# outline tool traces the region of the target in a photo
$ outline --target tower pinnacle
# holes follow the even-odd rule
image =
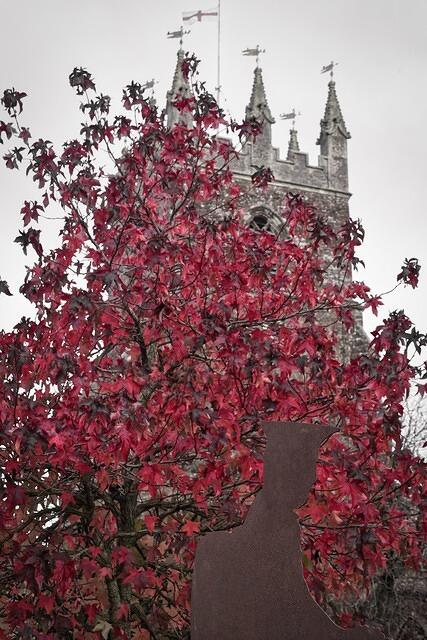
[[[342,114],[341,109],[336,92],[335,80],[330,80],[328,84],[328,96],[323,119],[321,121],[321,131],[319,139],[317,143],[322,145],[322,138],[326,135],[330,135],[339,130],[342,135],[348,140],[351,136],[348,131]]]
[[[275,121],[273,117],[268,104],[262,74],[262,69],[257,65],[254,71],[254,79],[249,103],[246,108],[246,119],[255,118],[261,125],[261,131],[252,142],[252,162],[268,166],[270,163],[272,155],[272,133],[271,129],[272,125]]]
[[[296,152],[300,152],[297,131],[295,128],[291,128],[293,129],[290,129],[290,134],[288,146],[288,150],[287,159],[290,160],[292,159],[292,154]]]
[[[180,114],[177,109],[173,106],[173,102],[181,97],[182,98],[189,98],[191,95],[191,88],[188,81],[185,77],[182,69],[182,65],[184,58],[184,51],[181,46],[177,53],[177,62],[174,74],[171,88],[167,93],[167,102],[166,109],[168,125],[171,128],[175,123],[180,121],[184,122],[186,117],[189,117],[188,111]]]
[[[268,105],[262,74],[262,70],[258,65],[254,71],[254,78],[250,100],[248,105],[246,108],[246,118],[254,117],[261,121],[267,121],[271,126],[275,121]]]
[[[348,192],[347,140],[351,137],[348,131],[342,114],[340,105],[336,94],[335,81],[331,79],[328,84],[328,94],[324,116],[320,123],[320,135],[316,143],[320,145],[320,163],[327,169],[328,183],[329,187]]]

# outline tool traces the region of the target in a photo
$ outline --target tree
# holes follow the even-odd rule
[[[377,574],[373,582],[373,589],[368,599],[361,601],[359,605],[363,612],[363,616],[368,619],[381,621],[387,637],[399,640],[422,640],[427,634],[427,568],[425,564],[419,571],[415,571],[410,567],[406,566],[398,554],[389,554],[387,565]],[[404,404],[404,429],[402,435],[402,447],[421,457],[426,444],[427,426],[425,396],[419,394],[409,397]],[[396,508],[407,508],[406,501],[396,494],[395,503]],[[420,390],[424,392],[424,385]]]
[[[20,290],[36,308],[36,319],[23,318],[10,333],[1,333],[0,454],[2,458],[0,597],[2,638],[188,638],[191,569],[197,535],[239,525],[262,481],[263,419],[335,423],[341,431],[323,448],[316,485],[300,513],[306,577],[314,596],[325,606],[332,606],[342,624],[351,621],[347,603],[368,589],[372,577],[392,553],[416,569],[421,561],[421,510],[423,468],[419,458],[400,448],[402,401],[418,371],[411,365],[408,350],[425,342],[402,311],[394,313],[376,330],[369,352],[347,363],[338,361],[334,327],[352,328],[352,310],[361,306],[375,309],[380,300],[364,285],[346,278],[362,236],[357,222],[333,230],[297,196],[290,195],[283,209],[286,239],[244,228],[230,165],[236,150],[216,134],[221,127],[244,139],[260,131],[257,121],[226,122],[214,99],[195,78],[193,96],[175,102],[186,117],[169,130],[140,85],[132,83],[123,92],[124,114],[111,118],[109,96],[95,94],[93,78],[82,68],[69,75],[88,117],[79,137],[66,143],[59,153],[48,140],[32,140],[29,130],[19,122],[25,93],[7,90],[1,100],[11,120],[0,125],[4,141],[17,137],[18,143],[3,156],[9,169],[24,163],[41,190],[41,201],[24,202],[23,227],[15,241],[38,255]],[[50,206],[61,207],[63,216],[60,247],[45,253],[36,221]],[[254,173],[253,189],[261,189],[273,177],[263,166]],[[410,260],[401,279],[415,285],[419,266]],[[111,163],[104,169],[95,159],[102,144]],[[187,75],[194,73],[198,62],[187,55],[182,66]],[[332,281],[327,273],[339,267],[343,281]],[[396,494],[405,499],[405,508],[395,508]],[[11,293],[4,280],[1,292]]]

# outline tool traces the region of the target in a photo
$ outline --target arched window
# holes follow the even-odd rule
[[[263,207],[258,207],[253,210],[252,209],[249,223],[249,227],[255,231],[261,232],[260,231],[272,233],[276,232],[272,218],[272,213],[267,209]]]

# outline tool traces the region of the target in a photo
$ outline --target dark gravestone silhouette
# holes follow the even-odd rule
[[[315,469],[319,446],[336,430],[327,426],[277,422],[264,424],[267,441],[265,460],[264,486],[257,496],[243,525],[229,532],[214,532],[201,539],[197,547],[192,593],[192,640],[383,640],[383,636],[364,627],[348,630],[337,627],[311,597],[304,580],[301,566],[300,531],[294,509],[303,504],[315,479]]]

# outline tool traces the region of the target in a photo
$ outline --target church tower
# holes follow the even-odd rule
[[[281,158],[279,149],[272,145],[272,131],[275,120],[269,107],[261,69],[256,66],[252,91],[246,111],[246,117],[254,116],[263,123],[262,133],[256,139],[246,143],[233,166],[234,177],[243,192],[242,203],[247,213],[247,223],[255,229],[286,234],[282,220],[283,203],[287,193],[299,194],[322,215],[333,228],[340,229],[349,219],[349,200],[351,196],[349,190],[347,141],[350,137],[341,110],[334,80],[329,81],[325,111],[320,123],[320,133],[318,141],[320,152],[317,164],[311,165],[307,154],[300,149],[297,130],[293,124],[290,132],[286,159]],[[363,351],[368,343],[363,329],[361,311],[354,310],[355,326],[350,334],[342,327],[338,328],[341,358],[346,359]],[[250,179],[255,170],[254,165],[270,167],[275,179],[266,190],[254,189]],[[332,276],[339,281],[343,277],[338,268]],[[346,273],[346,279],[351,278],[351,273]]]
[[[253,84],[245,114],[247,118],[255,117],[263,126],[257,138],[248,140],[231,166],[235,180],[242,190],[241,202],[246,214],[246,223],[257,231],[269,231],[281,235],[286,235],[282,217],[286,193],[299,194],[306,203],[314,207],[332,227],[338,230],[349,220],[349,200],[352,195],[349,191],[347,141],[350,137],[341,110],[334,80],[330,79],[324,115],[320,122],[320,133],[317,143],[321,146],[317,164],[310,164],[308,154],[301,151],[296,130],[293,124],[290,131],[286,160],[280,156],[280,150],[272,145],[272,134],[275,121],[269,105],[261,68],[257,64],[254,70]],[[365,350],[367,339],[362,326],[362,314],[360,310],[354,310],[355,326],[350,335],[344,328],[338,330],[341,356],[344,360]],[[188,115],[179,113],[173,106],[173,101],[180,96],[187,97],[191,96],[191,88],[182,73],[181,65],[184,54],[180,48],[171,90],[167,93],[167,114],[169,127]],[[256,169],[261,166],[270,168],[274,176],[274,181],[266,189],[253,188],[251,178]],[[332,278],[338,281],[343,277],[338,268]],[[351,279],[351,273],[345,273],[345,279]]]

